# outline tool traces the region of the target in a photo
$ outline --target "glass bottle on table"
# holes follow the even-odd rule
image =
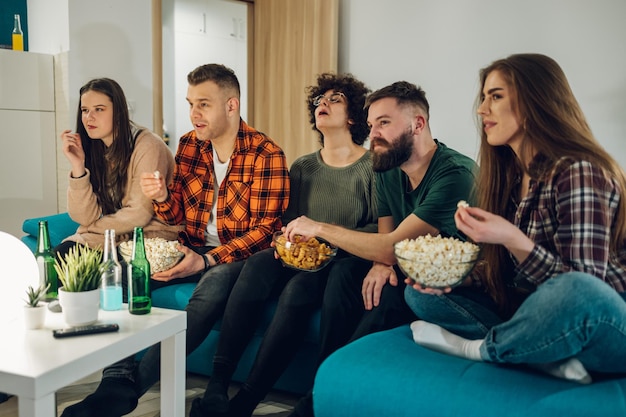
[[[122,306],[123,299],[122,288],[122,267],[118,260],[115,242],[115,230],[111,229],[106,229],[105,234],[103,261],[100,267],[101,279],[100,305],[102,309],[110,311],[119,310]]]
[[[39,270],[39,280],[40,286],[45,286],[49,284],[45,299],[47,301],[55,300],[58,296],[58,286],[57,273],[55,267],[55,255],[52,250],[50,240],[48,228],[48,222],[45,220],[41,220],[39,224],[37,247],[35,254]]]
[[[14,28],[12,32],[12,50],[24,51],[23,34],[21,27],[21,22],[19,14],[14,14]]]
[[[129,313],[138,315],[151,313],[150,270],[150,265],[146,257],[143,230],[141,227],[135,227],[133,241],[133,250],[131,260],[128,266],[128,289],[129,293],[128,295]]]

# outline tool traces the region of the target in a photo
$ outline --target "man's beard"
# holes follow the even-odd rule
[[[406,131],[394,140],[390,142],[383,141],[379,139],[370,139],[370,144],[371,148],[375,144],[382,145],[388,149],[385,150],[380,147],[376,151],[372,151],[372,156],[373,170],[376,172],[383,172],[399,166],[408,160],[412,154],[413,144],[413,137],[411,131]]]

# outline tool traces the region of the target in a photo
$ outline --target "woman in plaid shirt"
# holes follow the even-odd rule
[[[626,176],[616,161],[596,142],[560,66],[549,57],[536,54],[518,54],[495,62],[481,71],[482,87],[478,109],[482,124],[480,170],[477,187],[477,207],[459,208],[455,216],[458,229],[483,246],[483,259],[465,284],[483,287],[491,302],[479,302],[457,295],[455,290],[435,291],[414,285],[405,292],[407,302],[421,320],[411,325],[415,342],[430,348],[474,360],[501,363],[526,364],[555,376],[583,383],[591,383],[590,372],[626,373],[626,248],[626,205],[622,194],[626,188]]]

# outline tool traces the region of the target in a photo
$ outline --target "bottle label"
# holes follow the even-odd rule
[[[24,51],[23,39],[23,35],[19,34],[12,34],[12,50],[20,51]]]

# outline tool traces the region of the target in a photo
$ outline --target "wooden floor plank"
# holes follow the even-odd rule
[[[65,408],[81,400],[96,389],[101,377],[101,372],[97,372],[57,392],[57,410],[59,417]],[[298,397],[289,393],[277,392],[271,392],[255,411],[254,416],[285,417],[290,413]],[[158,384],[153,387],[141,398],[138,407],[127,417],[159,417],[160,401]],[[193,399],[203,395],[208,379],[207,377],[194,374],[188,374],[186,380],[186,411],[184,415],[188,415]],[[17,402],[16,397],[12,397],[5,402],[0,404],[0,417],[18,417]],[[238,390],[238,384],[232,384],[229,391],[231,397]]]

